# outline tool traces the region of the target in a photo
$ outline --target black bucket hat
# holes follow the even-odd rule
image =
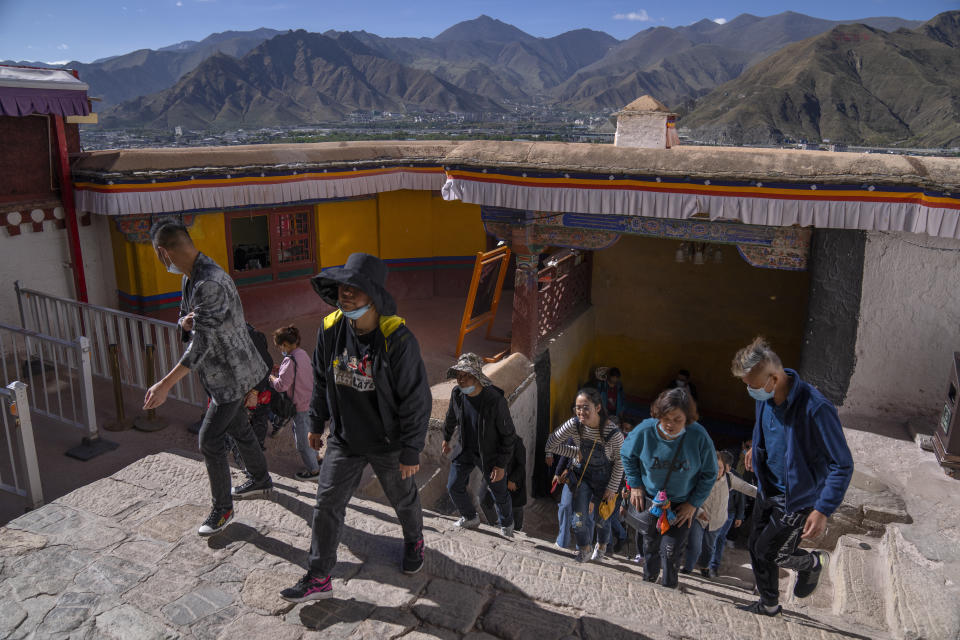
[[[387,268],[383,261],[375,256],[364,253],[355,253],[350,255],[344,266],[326,269],[311,279],[312,287],[324,301],[334,307],[338,307],[338,285],[343,284],[358,288],[371,298],[378,313],[385,316],[395,315],[398,308],[394,299],[385,288]]]

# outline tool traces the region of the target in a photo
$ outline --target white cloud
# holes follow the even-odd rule
[[[61,44],[56,47],[59,50],[68,50],[69,48],[70,47],[66,44]]]
[[[634,12],[615,14],[612,19],[619,20],[647,22],[652,21],[652,19],[644,9],[639,10]]]
[[[61,66],[65,65],[70,61],[68,60],[63,60],[59,61],[49,61],[44,63],[53,66]]]
[[[178,7],[182,7],[183,6],[183,2],[179,0],[176,2],[176,6]]]
[[[716,18],[712,19],[712,21],[720,25],[724,25],[729,21],[725,18]]]

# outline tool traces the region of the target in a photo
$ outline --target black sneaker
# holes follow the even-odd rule
[[[236,499],[248,499],[253,498],[266,497],[273,488],[273,484],[268,474],[267,479],[260,481],[249,479],[238,486],[232,487],[231,494]]]
[[[825,551],[814,551],[810,553],[818,558],[818,567],[814,570],[798,572],[793,592],[795,597],[800,598],[804,598],[809,596],[815,591],[819,584],[819,580],[822,572],[829,564],[829,554]]]
[[[324,578],[314,577],[308,573],[292,587],[283,590],[280,594],[281,598],[289,602],[295,603],[299,603],[318,600],[332,596],[332,588],[330,576]]]
[[[319,469],[315,471],[312,471],[305,469],[298,471],[294,474],[296,478],[301,479],[310,479],[318,477],[319,473]]]
[[[197,533],[202,537],[206,537],[214,535],[225,528],[234,518],[234,511],[232,508],[223,510],[214,508],[199,528]]]
[[[774,610],[771,610],[759,600],[749,605],[736,605],[739,610],[770,617],[775,617],[782,614],[782,607],[778,604]]]
[[[422,569],[424,562],[424,543],[422,538],[415,543],[404,543],[404,555],[402,561],[402,571],[407,574],[414,574],[418,572]]]

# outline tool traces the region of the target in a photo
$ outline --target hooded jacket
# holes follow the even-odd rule
[[[481,469],[486,475],[495,467],[506,469],[512,455],[516,438],[516,431],[503,390],[493,385],[484,386],[479,395],[480,402],[477,428],[479,443],[476,443],[481,462]],[[449,442],[457,426],[463,424],[464,402],[469,402],[459,387],[455,387],[452,392],[443,430],[444,440]],[[464,431],[461,427],[460,436],[462,448],[471,448],[463,440]]]
[[[418,342],[400,316],[380,316],[373,348],[372,376],[375,383],[378,409],[383,425],[383,433],[370,433],[369,438],[383,438],[382,444],[391,450],[400,450],[400,463],[411,466],[419,464],[419,455],[423,448],[432,408],[432,398]],[[310,406],[311,429],[313,433],[322,434],[327,420],[334,416],[333,435],[342,435],[343,430],[369,429],[369,425],[342,424],[334,386],[334,361],[346,346],[349,328],[342,312],[338,310],[325,317],[319,332],[314,357],[314,389]]]

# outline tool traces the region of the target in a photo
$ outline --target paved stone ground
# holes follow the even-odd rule
[[[237,502],[238,520],[221,534],[202,540],[194,532],[208,510],[208,489],[203,463],[168,453],[148,457],[10,522],[0,533],[0,638],[161,638],[363,638],[520,639],[618,638],[885,638],[883,632],[847,624],[820,611],[793,611],[775,620],[738,612],[733,604],[751,601],[750,586],[735,580],[716,582],[685,576],[683,593],[644,583],[637,565],[620,561],[579,565],[544,541],[520,535],[510,542],[487,530],[454,532],[451,518],[428,513],[425,518],[426,564],[420,575],[406,576],[399,571],[400,531],[390,508],[374,502],[354,499],[350,505],[334,578],[334,598],[297,606],[281,601],[277,592],[297,580],[305,567],[314,484],[276,478],[277,489],[271,499]]]

